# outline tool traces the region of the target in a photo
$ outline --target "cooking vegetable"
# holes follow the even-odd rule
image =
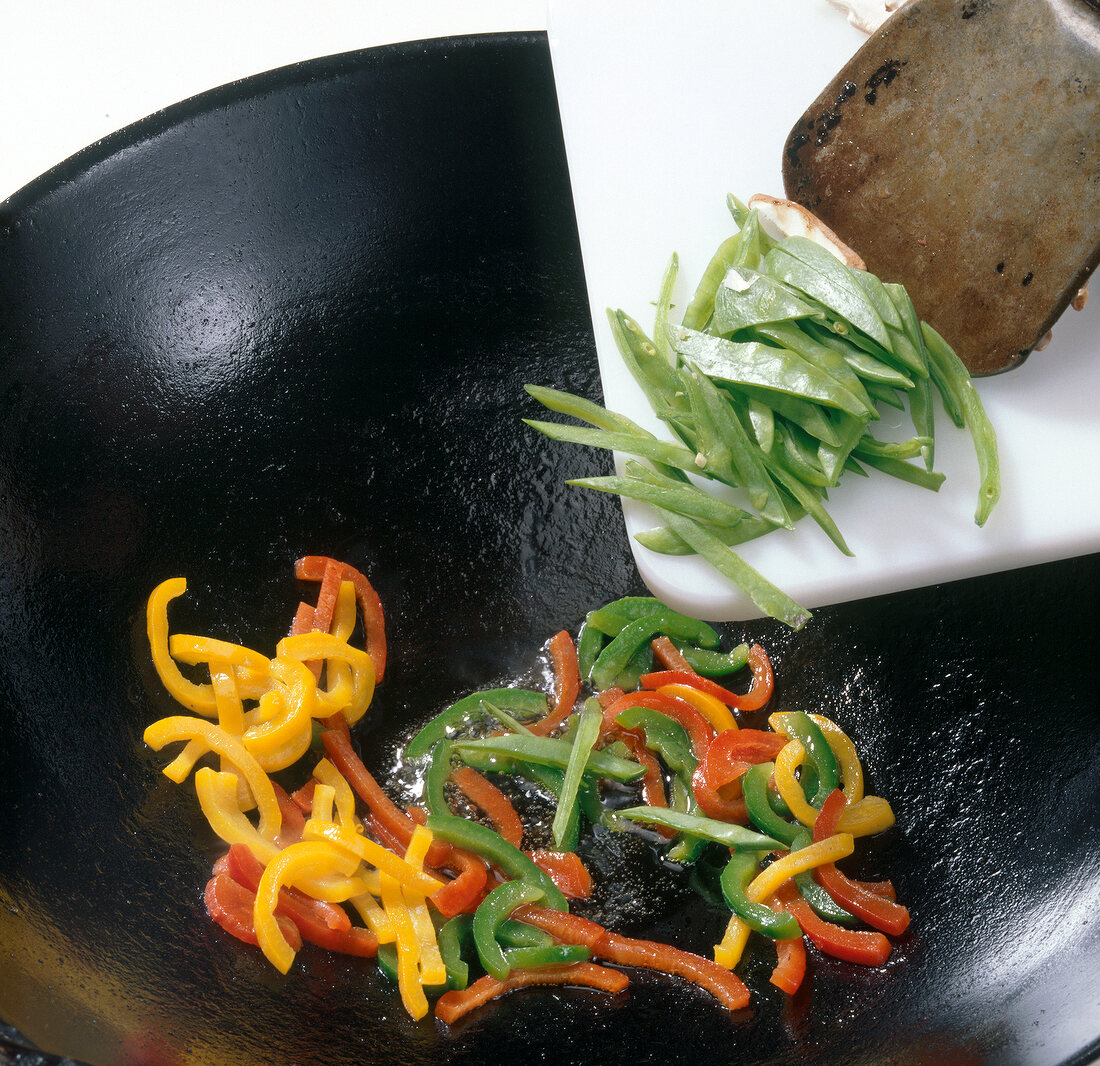
[[[995,435],[970,376],[946,341],[919,319],[903,286],[880,282],[835,236],[798,205],[757,195],[747,207],[730,198],[738,232],[721,243],[677,326],[669,321],[677,263],[674,255],[662,281],[652,341],[624,311],[607,311],[618,352],[674,439],[662,441],[625,417],[564,393],[529,384],[527,392],[544,406],[595,428],[527,419],[528,424],[551,439],[613,450],[632,457],[617,475],[573,479],[568,484],[633,498],[650,506],[660,525],[637,535],[638,542],[652,551],[699,555],[751,598],[760,610],[798,629],[811,615],[748,564],[732,548],[809,515],[844,553],[851,554],[824,501],[845,470],[866,474],[865,466],[934,491],[944,479],[934,469],[934,391],[955,423],[971,430],[981,478],[975,522],[985,524],[1000,492]],[[907,442],[880,441],[870,432],[882,404],[909,411],[914,431]],[[736,501],[704,489],[700,479],[739,489]],[[789,236],[771,236],[759,222],[762,211],[774,232],[790,225]]]
[[[492,998],[531,984],[575,984],[617,993],[630,979],[590,960],[650,969],[693,982],[733,1011],[749,1004],[749,990],[733,972],[754,930],[777,944],[772,984],[790,994],[800,986],[807,965],[802,932],[825,950],[875,965],[909,921],[889,882],[855,882],[835,868],[860,836],[894,824],[887,801],[863,794],[863,770],[850,737],[824,716],[777,710],[765,731],[744,721],[774,699],[772,663],[760,645],[721,652],[721,634],[649,597],[627,596],[588,613],[578,643],[563,629],[547,645],[552,693],[509,687],[479,691],[454,702],[415,734],[404,756],[421,771],[422,806],[400,806],[356,754],[351,730],[373,698],[375,675],[370,653],[350,645],[363,601],[348,567],[329,560],[299,568],[308,579],[321,581],[317,604],[297,607],[292,635],[279,643],[274,658],[215,638],[168,633],[167,604],[186,587],[178,579],[155,589],[147,616],[154,663],[170,693],[210,717],[168,716],[146,730],[149,746],[184,745],[164,771],[176,783],[194,773],[196,795],[212,829],[231,847],[214,865],[205,896],[212,919],[233,936],[256,945],[278,970],[288,972],[303,941],[343,954],[377,958],[413,1020],[430,1012],[447,1025]],[[593,894],[593,879],[581,855],[594,836],[639,831],[658,853],[661,877],[686,868],[709,906],[719,906],[728,924],[712,960],[662,943],[623,936],[568,909]],[[553,805],[549,825],[520,817],[535,792]],[[179,662],[208,670],[210,683],[183,676]],[[268,775],[276,771],[305,776],[285,789]],[[724,679],[721,684],[697,672],[696,663]],[[872,930],[840,927],[864,921]]]

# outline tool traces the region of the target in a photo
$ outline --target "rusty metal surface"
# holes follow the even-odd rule
[[[787,195],[816,213],[863,256],[870,270],[907,286],[920,314],[951,341],[974,374],[994,373],[1016,366],[1037,346],[1100,260],[1100,13],[1092,0],[909,0],[852,58],[793,128],[784,147],[783,173]]]

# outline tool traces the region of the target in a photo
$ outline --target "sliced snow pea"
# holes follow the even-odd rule
[[[685,555],[696,554],[695,549],[667,527],[659,527],[642,531],[634,535],[634,539],[648,549],[661,554],[676,555]],[[748,518],[734,527],[706,527],[718,542],[728,547],[748,542],[775,530],[775,525],[762,519]],[[801,516],[801,512],[797,512],[789,502],[787,508],[793,520]]]
[[[721,642],[720,636],[714,628],[702,621],[675,611],[653,597],[624,597],[588,614],[592,624],[609,636],[614,637],[630,622],[660,616],[666,628],[662,631],[669,637],[687,640],[706,648],[718,648]]]
[[[926,489],[937,491],[945,479],[945,475],[941,472],[929,471],[923,466],[917,466],[911,463],[891,457],[864,451],[857,446],[855,453],[864,463],[901,480],[905,480]]]
[[[744,386],[737,390],[751,402],[754,401],[766,404],[772,409],[773,415],[797,425],[820,440],[833,444],[839,443],[826,412],[840,414],[839,409],[823,407],[813,402],[790,395],[761,389],[751,386]],[[748,409],[733,399],[734,404],[748,416]],[[771,451],[773,446],[765,447],[761,446],[763,451]]]
[[[563,782],[551,828],[552,839],[556,850],[563,850],[566,842],[576,838],[576,827],[579,817],[577,798],[583,775],[593,748],[599,737],[602,723],[602,709],[598,700],[589,697],[584,703],[575,732],[571,739],[571,752],[567,763]]]
[[[930,366],[935,368],[938,375],[936,383],[942,394],[949,394],[955,406],[962,414],[973,441],[979,466],[980,480],[975,522],[980,526],[984,524],[1000,496],[999,461],[995,431],[985,411],[970,375],[950,345],[927,323],[921,324]]]
[[[617,346],[629,370],[643,390],[658,416],[664,418],[677,413],[685,413],[685,405],[678,395],[678,386],[675,373],[669,362],[660,355],[653,343],[644,333],[636,321],[621,310],[612,312],[608,310],[608,320]]]
[[[777,392],[789,394],[860,415],[866,408],[832,377],[794,352],[756,341],[738,342],[681,328],[673,331],[671,342],[681,358],[692,364],[708,377],[737,386],[754,385]]]
[[[783,453],[773,455],[764,455],[763,459],[771,474],[795,499],[804,510],[825,532],[840,551],[849,556],[853,555],[835,523],[824,507],[820,491],[800,480],[784,461]]]
[[[668,344],[668,324],[673,290],[678,270],[678,256],[673,252],[664,274],[656,304],[653,337],[653,343],[658,356],[666,362],[670,362],[670,352]]]
[[[749,645],[742,643],[726,653],[697,648],[674,641],[682,654],[696,672],[707,677],[722,677],[740,670],[747,664]]]
[[[820,316],[819,310],[807,302],[789,287],[764,274],[746,267],[733,266],[728,271],[715,296],[715,304],[711,327],[713,332],[726,335],[748,327],[783,322],[800,318]]]
[[[811,613],[760,574],[712,533],[698,523],[660,509],[661,518],[671,530],[717,570],[745,592],[765,614],[780,620],[794,629],[800,629],[811,617]]]
[[[737,851],[761,852],[784,849],[782,842],[739,825],[660,807],[646,806],[637,806],[616,811],[617,815],[632,821],[662,826],[731,848]]]
[[[523,419],[525,423],[551,439],[617,451],[639,456],[666,465],[694,473],[699,472],[695,453],[681,445],[660,440],[652,435],[587,428],[527,419]]]
[[[488,755],[565,770],[573,747],[563,739],[511,734],[503,736],[456,741],[453,746],[455,754],[465,759],[469,756]],[[635,762],[608,755],[600,750],[593,750],[586,761],[585,773],[627,782],[642,776],[645,769]]]
[[[831,253],[807,238],[794,236],[785,238],[764,257],[765,268],[769,273],[817,300],[837,317],[864,332],[885,347],[890,343],[886,328],[874,305],[862,288],[851,275],[847,267]]]
[[[487,701],[523,717],[535,717],[545,715],[547,711],[547,698],[544,693],[518,688],[501,688],[476,692],[459,700],[426,724],[407,746],[406,753],[410,758],[419,758],[427,755],[438,741],[446,738],[450,732],[458,729],[471,719],[483,714],[482,702]]]
[[[571,479],[567,481],[568,485],[611,493],[664,507],[671,510],[722,526],[734,526],[746,517],[752,517],[748,512],[725,501],[702,491],[692,485],[670,481],[665,485],[656,485],[649,481],[625,474]]]
[[[580,676],[585,679],[589,677],[593,665],[604,645],[606,638],[605,634],[591,622],[591,612],[582,626],[577,643],[578,664]]]
[[[857,443],[856,451],[862,458],[871,455],[902,460],[913,458],[922,454],[924,449],[931,440],[926,437],[914,437],[905,441],[888,443],[879,441],[869,435],[864,435]]]
[[[879,317],[887,327],[893,327],[899,330],[903,329],[902,320],[896,307],[881,280],[875,275],[865,270],[849,266],[849,272],[873,306]]]

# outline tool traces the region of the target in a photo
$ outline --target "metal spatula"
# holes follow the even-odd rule
[[[787,195],[818,215],[864,258],[870,271],[906,285],[921,315],[950,340],[974,374],[990,374],[1016,366],[1038,346],[1100,260],[1100,0],[910,0],[855,54],[793,128],[784,146],[783,173]]]

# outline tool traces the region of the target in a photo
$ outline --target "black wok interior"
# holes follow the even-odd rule
[[[286,978],[207,920],[201,895],[217,848],[189,788],[171,785],[140,735],[173,706],[152,671],[144,639],[144,600],[162,578],[187,576],[189,593],[172,611],[176,627],[273,648],[302,594],[291,563],[307,552],[339,556],[369,572],[388,611],[392,666],[356,739],[369,766],[384,776],[413,728],[460,693],[531,670],[546,639],[603,601],[642,590],[614,501],[564,486],[565,477],[607,471],[611,462],[533,435],[519,420],[537,413],[521,386],[531,380],[600,398],[589,312],[545,36],[506,35],[391,46],[286,68],[185,102],[83,152],[0,205],[0,640],[0,1062],[116,1064],[642,1062],[869,1064],[1085,1064],[1100,1050],[1100,732],[1097,728],[1096,555],[824,609],[800,635],[768,621],[728,627],[731,640],[756,639],[771,651],[779,682],[773,706],[831,713],[857,741],[876,789],[893,801],[900,825],[867,848],[856,873],[893,878],[914,919],[885,970],[872,972],[810,952],[809,986],[789,1000],[767,983],[774,955],[758,944],[742,967],[754,1005],[733,1017],[690,986],[639,972],[620,999],[577,990],[519,992],[449,1031],[430,1018],[413,1023],[374,964],[306,948]],[[617,928],[709,953],[726,920],[643,848],[598,841],[590,854],[618,880],[595,904]]]

